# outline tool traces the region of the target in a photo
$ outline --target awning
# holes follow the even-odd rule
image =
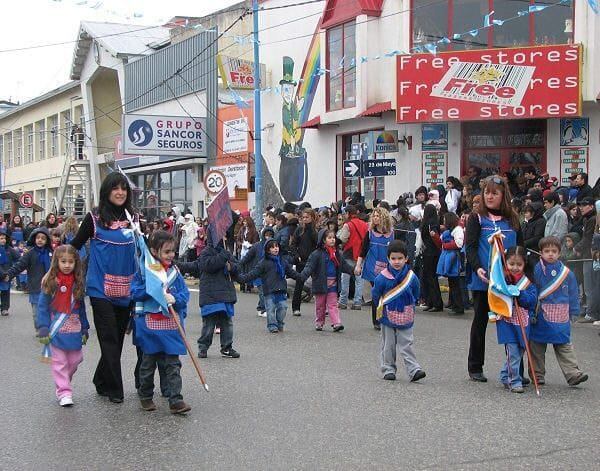
[[[320,119],[320,115],[317,116],[307,121],[300,126],[300,128],[307,129],[318,129],[319,125],[321,124]]]
[[[379,117],[385,112],[392,110],[392,106],[391,101],[383,102],[377,103],[367,108],[364,112],[360,113],[357,117],[373,117],[377,116]]]

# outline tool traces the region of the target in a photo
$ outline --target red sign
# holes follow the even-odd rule
[[[19,198],[19,202],[21,207],[26,208],[31,208],[33,205],[34,200],[33,199],[33,194],[31,193],[22,193]]]
[[[436,55],[428,54],[402,55],[397,57],[397,99],[396,114],[397,122],[424,122],[580,116],[582,110],[581,99],[581,45],[548,46],[447,52]]]
[[[114,140],[115,147],[114,154],[115,160],[121,159],[124,157],[123,150],[123,146],[122,137],[120,136],[116,136]]]

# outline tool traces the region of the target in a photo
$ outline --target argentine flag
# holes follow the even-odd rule
[[[487,239],[491,246],[489,273],[488,300],[490,309],[489,318],[492,323],[499,317],[512,318],[513,296],[519,296],[519,290],[516,286],[507,284],[505,277],[505,272],[502,255],[503,247],[502,238],[504,237],[499,229]]]

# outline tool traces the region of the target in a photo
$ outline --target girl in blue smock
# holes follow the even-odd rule
[[[101,356],[93,379],[98,395],[107,396],[111,402],[122,403],[124,394],[123,389],[120,358],[125,334],[129,321],[132,301],[130,292],[132,280],[136,271],[135,248],[134,234],[126,213],[133,214],[131,186],[124,174],[113,172],[107,176],[101,185],[98,208],[87,214],[71,243],[78,251],[90,239],[86,286],[86,293],[90,298],[97,334],[101,349]]]
[[[460,274],[463,268],[462,263],[461,251],[464,245],[464,230],[459,221],[458,217],[455,213],[449,212],[443,216],[443,222],[446,229],[441,235],[442,251],[437,266],[437,275],[447,277],[449,290],[449,306],[453,310],[453,314],[460,315],[464,314],[464,305],[460,282]]]
[[[511,207],[511,195],[506,181],[497,175],[486,178],[482,191],[482,201],[479,211],[474,213],[469,217],[466,230],[466,254],[471,271],[471,275],[468,286],[473,292],[474,316],[471,327],[468,361],[468,370],[470,378],[474,381],[483,382],[488,381],[483,372],[485,353],[485,334],[488,321],[489,306],[487,297],[490,250],[489,237],[498,230],[502,232],[505,249],[509,249],[517,244],[522,239],[518,216]]]
[[[20,215],[15,215],[10,226],[10,235],[11,239],[17,243],[23,241],[24,241],[24,236],[22,219]]]
[[[393,221],[387,209],[378,207],[373,209],[370,217],[369,226],[369,230],[366,234],[363,240],[360,254],[357,260],[355,271],[355,276],[362,276],[363,279],[369,281],[373,285],[375,279],[380,272],[387,268],[388,261],[387,254],[387,247],[392,240],[394,240]],[[376,316],[376,310],[377,306],[372,303],[372,322],[375,329],[380,330],[379,323]]]

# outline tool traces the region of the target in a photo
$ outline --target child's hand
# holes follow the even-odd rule
[[[171,305],[175,304],[175,299],[173,295],[169,293],[165,293],[165,298],[167,302],[167,304]]]
[[[362,266],[358,265],[355,266],[354,273],[356,276],[360,276],[362,272]]]
[[[477,274],[480,279],[485,283],[489,283],[489,281],[486,276],[487,274],[486,270],[482,268],[478,268],[480,269],[477,269]]]

